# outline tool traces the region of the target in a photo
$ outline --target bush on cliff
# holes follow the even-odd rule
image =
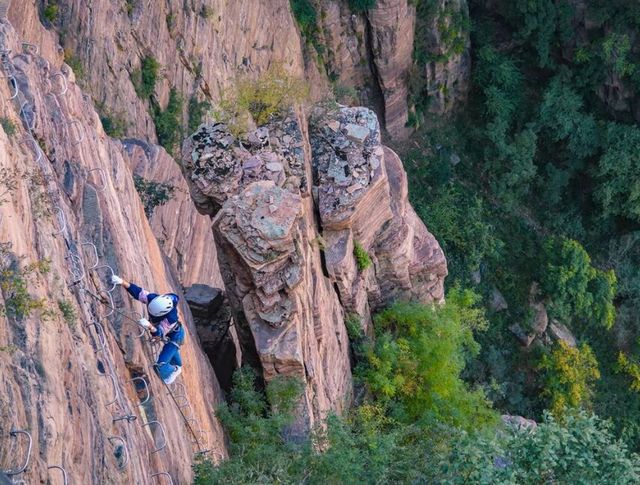
[[[214,109],[213,114],[217,120],[227,124],[232,133],[239,135],[247,131],[253,122],[259,126],[265,124],[274,116],[281,115],[294,106],[302,103],[309,97],[309,86],[302,80],[297,78],[289,73],[280,65],[273,65],[256,79],[244,78],[237,82],[233,91],[224,92],[221,100]]]
[[[471,292],[453,288],[448,294],[446,304],[438,306],[429,306],[411,303],[399,303],[384,311],[375,318],[374,323],[377,339],[366,348],[366,363],[360,370],[360,374],[377,400],[389,407],[392,415],[401,421],[412,422],[426,415],[444,423],[469,429],[478,428],[495,420],[495,416],[482,390],[472,390],[460,377],[469,357],[477,354],[479,349],[472,332],[486,328],[484,313],[476,307],[478,296]]]

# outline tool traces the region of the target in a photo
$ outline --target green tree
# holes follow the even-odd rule
[[[598,178],[598,185],[595,191],[596,200],[602,205],[602,217],[624,217],[636,222],[640,221],[640,129],[634,126],[621,124],[612,122],[607,125],[605,136],[605,151],[598,163],[596,174]]]
[[[546,240],[543,257],[547,264],[542,267],[540,278],[543,290],[550,301],[548,306],[552,316],[568,321],[576,318],[609,328],[613,325],[615,318],[615,309],[613,305],[616,289],[616,277],[612,270],[604,272],[595,268],[591,265],[591,258],[579,242],[573,240],[561,238],[553,238]]]
[[[473,337],[473,331],[482,329],[487,325],[482,311],[475,307],[479,297],[469,291],[453,289],[447,294],[447,302],[439,307],[407,303],[398,303],[376,316],[375,321],[376,339],[365,352],[367,362],[360,370],[360,374],[376,399],[389,406],[395,416],[404,421],[412,421],[428,414],[441,422],[469,428],[481,426],[492,421],[494,416],[489,404],[481,390],[471,390],[460,377],[468,358],[478,352],[479,348]]]
[[[542,395],[548,397],[549,409],[555,417],[562,417],[569,411],[578,408],[590,409],[594,390],[593,385],[600,377],[597,360],[592,350],[587,344],[583,344],[579,347],[573,348],[561,339],[551,353],[543,356],[539,367],[544,373],[544,389]]]
[[[574,416],[570,415],[561,423],[548,414],[535,430],[511,428],[505,432],[484,436],[469,434],[453,441],[451,451],[440,459],[440,474],[435,483],[451,485],[475,484],[534,485],[545,483],[552,483],[560,485],[585,484],[605,484],[632,485],[640,482],[640,457],[630,452],[624,443],[614,437],[609,423],[596,417],[580,413]]]

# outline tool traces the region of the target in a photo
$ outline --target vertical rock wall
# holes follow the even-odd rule
[[[226,454],[221,428],[212,412],[222,396],[207,358],[199,347],[188,306],[181,304],[180,317],[187,329],[187,340],[181,351],[185,364],[180,381],[173,389],[195,429],[196,437],[192,437],[177,407],[151,368],[157,349],[138,337],[140,328],[134,323],[144,308],[107,283],[111,269],[151,289],[181,292],[174,268],[158,244],[146,218],[134,185],[124,146],[104,135],[96,112],[57,53],[53,38],[34,23],[33,4],[21,3],[11,13],[24,12],[22,32],[32,28],[24,38],[5,20],[0,21],[0,39],[4,80],[0,85],[2,128],[0,132],[0,232],[2,276],[0,303],[5,311],[0,316],[0,468],[15,471],[29,458],[25,472],[14,476],[28,483],[60,483],[61,471],[50,466],[63,466],[71,483],[95,484],[116,483],[156,484],[156,473],[169,473],[175,483],[188,483],[192,476],[191,464],[196,449],[211,448],[216,461]],[[12,429],[27,430],[34,442],[29,457],[26,434],[10,435]],[[141,381],[132,382],[133,377],[145,377],[150,393],[148,402]],[[41,39],[35,46],[22,45],[23,40]],[[113,300],[119,314],[105,307]],[[88,293],[99,295],[102,304]]]

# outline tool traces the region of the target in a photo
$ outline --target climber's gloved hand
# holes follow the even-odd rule
[[[138,320],[138,324],[144,328],[148,330],[153,329],[153,327],[151,323],[145,318],[142,318]]]
[[[111,284],[117,285],[121,285],[124,281],[120,276],[114,274],[114,275],[111,276]]]

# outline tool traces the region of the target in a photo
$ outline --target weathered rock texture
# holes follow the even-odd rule
[[[162,147],[136,139],[127,139],[122,141],[125,155],[134,174],[148,181],[166,184],[174,188],[169,201],[155,208],[149,222],[165,254],[169,256],[177,272],[177,275],[184,288],[195,284],[203,284],[219,287],[223,285],[218,266],[214,241],[210,228],[210,219],[198,213],[195,209],[189,195],[188,187],[177,164]]]
[[[291,113],[283,120],[275,120],[237,140],[222,123],[202,126],[183,146],[183,169],[198,209],[212,216],[220,266],[231,305],[236,311],[237,328],[245,361],[261,368],[266,381],[278,375],[298,376],[307,383],[300,425],[305,430],[330,410],[340,412],[349,400],[351,385],[347,337],[344,324],[345,312],[359,312],[364,324],[369,320],[370,310],[397,298],[439,302],[443,297],[443,280],[447,270],[443,252],[407,203],[407,178],[397,155],[380,144],[380,128],[375,113],[365,108],[340,108],[329,111],[321,109],[314,113],[308,136],[305,117]],[[359,271],[353,254],[354,240],[370,252],[374,265],[365,272]]]
[[[26,439],[9,437],[11,428],[28,430],[33,438],[33,449],[26,473],[16,476],[28,483],[55,482],[60,472],[47,466],[58,465],[65,467],[70,483],[94,484],[117,483],[156,484],[153,474],[167,471],[177,484],[191,481],[192,441],[177,408],[150,367],[156,356],[148,344],[137,337],[139,327],[118,313],[112,313],[80,288],[105,295],[110,271],[106,268],[91,269],[96,259],[136,282],[159,291],[181,291],[174,269],[155,238],[136,193],[125,147],[104,134],[96,112],[63,62],[52,35],[41,27],[32,2],[14,2],[8,16],[16,20],[17,32],[4,20],[0,25],[4,74],[11,72],[15,80],[0,82],[0,96],[7,101],[0,108],[0,116],[13,121],[16,133],[0,132],[0,166],[1,170],[0,237],[3,269],[17,269],[39,260],[50,260],[50,272],[36,271],[26,277],[28,298],[18,292],[19,282],[4,272],[0,304],[6,307],[17,301],[41,299],[45,308],[28,311],[26,316],[0,315],[0,468],[13,470],[26,458]],[[226,453],[221,429],[212,413],[221,396],[214,373],[197,340],[189,308],[183,302],[179,310],[188,332],[182,353],[185,364],[181,382],[193,416],[201,430],[196,429],[200,443],[217,450],[216,460]],[[132,317],[144,309],[116,288],[112,294],[117,309]],[[147,374],[152,399],[143,406],[131,378]],[[164,424],[166,448],[154,454],[153,449],[164,442],[157,425],[142,426],[153,419]],[[129,462],[125,467],[121,442],[108,440],[115,435],[124,438],[129,452]],[[38,43],[40,55],[30,46],[23,54],[22,40]],[[75,314],[64,319],[58,301]],[[137,417],[136,421],[112,420],[128,413]],[[37,142],[27,134],[26,127],[31,126]],[[8,182],[7,175],[15,175],[15,184]],[[18,85],[19,95],[9,101]],[[99,375],[102,370],[113,376]]]
[[[373,111],[361,108],[342,108],[335,111],[320,109],[315,112],[310,125],[310,131],[318,209],[326,247],[325,254],[327,270],[340,295],[340,300],[348,312],[354,312],[366,319],[371,311],[398,299],[424,301],[443,301],[443,282],[447,272],[446,261],[440,246],[416,215],[407,199],[407,178],[399,158],[392,150],[381,145],[378,121]],[[354,243],[359,244],[368,252],[374,263],[370,269],[361,272],[354,256]]]

